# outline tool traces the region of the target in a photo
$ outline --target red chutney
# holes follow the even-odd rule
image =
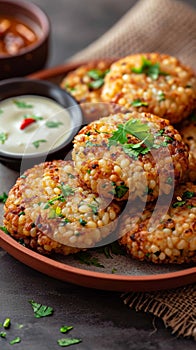
[[[9,17],[0,17],[0,55],[13,55],[17,54],[23,49],[30,45],[31,45],[36,42],[38,38],[35,32],[28,26],[26,24],[15,18]]]

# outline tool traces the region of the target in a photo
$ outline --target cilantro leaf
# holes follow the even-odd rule
[[[184,205],[185,203],[186,205],[186,201],[178,201],[174,203],[173,202],[172,207],[175,208],[180,207]]]
[[[30,300],[29,303],[30,303],[32,307],[34,312],[34,316],[37,318],[45,317],[48,316],[52,315],[54,310],[53,309],[52,307],[47,306],[37,303],[32,300]]]
[[[1,230],[5,233],[9,235],[10,235],[10,234],[6,227],[4,226],[0,226],[0,230]]]
[[[1,132],[0,135],[0,143],[3,144],[4,144],[8,137],[8,134],[4,132]]]
[[[80,252],[76,254],[75,253],[74,259],[79,261],[81,264],[85,264],[89,266],[94,266],[104,268],[104,266],[99,262],[98,258],[92,256],[89,252],[85,251],[82,251]]]
[[[114,187],[112,191],[112,193],[115,197],[120,198],[121,198],[126,194],[129,189],[126,185],[122,184],[123,185],[117,185],[114,183],[113,182],[113,187]]]
[[[15,105],[19,108],[33,108],[33,105],[27,103],[23,101],[17,100],[15,100],[13,101]]]
[[[61,125],[63,125],[63,123],[59,121],[54,122],[56,121],[48,121],[44,124],[49,128],[56,128],[60,126]]]
[[[73,326],[65,326],[65,325],[61,327],[60,330],[61,333],[66,333],[73,329]]]
[[[23,119],[26,119],[31,118],[37,121],[45,119],[43,117],[34,115],[24,115]]]
[[[42,143],[48,142],[44,139],[39,139],[41,140],[37,140],[31,143],[33,144],[35,148],[39,148],[41,142]]]
[[[6,338],[6,334],[7,336],[6,332],[2,331],[0,333],[0,337],[2,338]]]
[[[182,199],[190,199],[194,197],[195,196],[196,196],[195,192],[189,191],[185,191],[182,196]]]
[[[157,80],[160,74],[161,75],[167,75],[167,73],[160,70],[160,64],[158,63],[153,63],[149,60],[142,56],[142,63],[140,67],[134,67],[130,70],[134,73],[139,74],[143,74],[143,73],[150,77],[154,80]]]
[[[96,80],[89,83],[89,87],[95,90],[101,88],[104,83],[104,79],[100,78],[99,80]]]
[[[8,197],[8,196],[4,191],[2,195],[0,195],[0,202],[5,203]]]
[[[142,100],[138,98],[139,99],[137,99],[133,101],[132,101],[131,105],[134,107],[148,106],[148,103],[144,101],[142,101]]]
[[[61,339],[60,339],[57,341],[58,345],[62,347],[66,347],[74,344],[77,344],[83,341],[81,339],[73,338],[63,338]]]
[[[75,191],[75,189],[74,189],[68,185],[60,184],[62,185],[58,187],[61,189],[62,193],[65,198],[71,195],[74,195]]]
[[[13,345],[21,342],[21,338],[19,337],[17,337],[15,338],[8,343],[11,345]]]

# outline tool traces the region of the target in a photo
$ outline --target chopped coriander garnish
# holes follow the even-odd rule
[[[8,134],[4,132],[1,132],[0,135],[0,143],[2,144],[6,143],[5,142],[8,138]]]
[[[0,230],[1,230],[5,233],[9,235],[10,235],[10,234],[6,227],[4,226],[0,226]]]
[[[98,215],[98,206],[93,204],[87,204],[89,208],[91,208],[93,213],[96,215]]]
[[[20,343],[21,342],[21,338],[20,337],[16,337],[16,338],[10,341],[9,344],[12,345],[17,344],[15,343]]]
[[[15,100],[13,101],[18,108],[33,108],[33,105],[27,103],[23,101],[17,100]]]
[[[148,106],[148,103],[144,101],[142,101],[142,100],[138,98],[138,99],[135,100],[131,102],[131,105],[134,107]]]
[[[127,135],[129,134],[134,136],[140,139],[140,140],[144,140],[144,138],[146,143],[148,146],[148,144],[152,146],[152,137],[150,134],[150,129],[148,125],[143,123],[139,120],[135,119],[131,119],[124,124],[120,124],[117,126],[117,130],[113,132],[113,136],[109,138],[109,146],[114,145],[118,143],[123,144],[127,143],[128,141]]]
[[[74,195],[75,191],[76,190],[68,185],[60,184],[62,185],[58,187],[61,189],[62,193],[65,198],[71,195]]]
[[[83,341],[81,339],[73,338],[63,338],[61,339],[60,339],[57,341],[58,345],[62,347],[66,347],[74,344],[77,344]]]
[[[89,175],[91,173],[91,169],[87,169],[86,173],[87,172]]]
[[[33,144],[35,148],[39,148],[40,144],[43,143],[48,142],[44,139],[39,139],[41,140],[37,140],[31,143]]]
[[[6,338],[6,334],[7,336],[6,332],[1,331],[0,334],[1,339],[2,338]]]
[[[80,218],[79,221],[79,222],[82,226],[86,226],[87,223],[88,222]]]
[[[0,202],[5,203],[8,197],[8,196],[4,191],[2,195],[0,195]]]
[[[103,84],[104,83],[104,79],[105,75],[110,71],[108,69],[103,72],[97,69],[93,69],[89,71],[87,72],[89,73],[87,73],[90,78],[94,80],[89,83],[89,88],[91,88],[95,90],[100,88]]]
[[[6,318],[4,322],[3,321],[3,326],[6,330],[7,329],[10,327],[11,323],[11,322],[10,318]]]
[[[134,67],[130,70],[134,73],[139,74],[145,74],[154,80],[157,80],[160,74],[161,75],[167,75],[167,73],[160,70],[160,64],[158,63],[153,63],[149,60],[142,56],[142,63],[140,67]]]
[[[54,310],[53,309],[52,307],[47,306],[37,303],[32,300],[30,300],[29,303],[30,303],[32,307],[34,312],[34,316],[37,318],[45,317],[48,316],[52,315]]]
[[[74,177],[76,176],[70,173],[67,173],[68,177],[72,179],[76,178]]]
[[[65,326],[65,325],[61,327],[60,330],[61,333],[66,333],[73,329],[73,326]]]
[[[85,264],[89,266],[93,265],[94,266],[104,268],[104,267],[99,261],[97,257],[93,257],[89,252],[85,251],[82,251],[74,255],[74,259],[79,261],[81,264]]]
[[[99,80],[93,81],[89,83],[89,87],[95,90],[101,88],[104,83],[104,79],[100,78]]]
[[[77,89],[75,87],[71,87],[67,82],[65,85],[65,89],[69,90],[69,91],[73,92]]]
[[[22,211],[20,212],[19,212],[18,216],[21,216],[26,214],[24,213],[26,212]]]
[[[165,100],[165,96],[164,92],[160,91],[159,90],[158,95],[157,97],[159,102],[164,101]]]
[[[195,195],[196,197],[196,193],[191,191],[185,191],[182,196],[182,199],[190,199],[194,197]]]
[[[59,121],[54,122],[56,121],[48,121],[44,124],[49,128],[56,128],[60,126],[61,125],[63,125],[63,123]]]
[[[129,188],[123,184],[121,185],[116,185],[116,183],[113,183],[113,187],[115,188],[113,188],[111,193],[116,197],[118,198],[122,198],[127,192]]]
[[[26,119],[31,118],[37,121],[45,119],[43,117],[34,115],[24,115],[23,119]]]
[[[94,80],[100,80],[98,79],[103,78],[103,72],[97,69],[93,69],[87,72],[88,76]]]
[[[172,207],[175,208],[180,207],[184,205],[185,203],[186,205],[186,201],[178,201],[174,203],[173,202]]]

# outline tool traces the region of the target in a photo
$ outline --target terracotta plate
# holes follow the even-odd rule
[[[18,243],[11,237],[0,231],[0,246],[12,256],[23,263],[45,274],[58,279],[87,287],[117,291],[147,291],[174,288],[196,282],[196,267],[190,266],[176,266],[174,265],[158,266],[148,263],[143,263],[136,261],[124,256],[114,256],[108,259],[104,254],[95,252],[91,253],[98,259],[102,266],[101,267],[89,266],[82,264],[72,256],[64,257],[57,256],[52,258],[46,257],[34,252]],[[77,68],[80,64],[67,64],[39,72],[31,76],[31,78],[49,80],[58,84],[65,75],[71,70]],[[0,164],[0,175],[1,191],[7,192],[12,185],[19,174]],[[2,205],[0,211],[0,225],[2,220]]]

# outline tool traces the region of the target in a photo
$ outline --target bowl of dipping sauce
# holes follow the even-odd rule
[[[21,0],[1,0],[0,3],[0,79],[4,79],[14,77],[27,75],[41,69],[45,66],[48,56],[49,47],[50,25],[47,15],[37,6],[33,3]]]
[[[83,122],[83,116],[80,107],[73,97],[56,85],[46,81],[26,79],[27,78],[15,78],[5,80],[0,83],[0,160],[6,165],[22,172],[36,164],[49,160],[56,159],[65,159],[65,156],[71,151],[73,138],[82,126]]]

